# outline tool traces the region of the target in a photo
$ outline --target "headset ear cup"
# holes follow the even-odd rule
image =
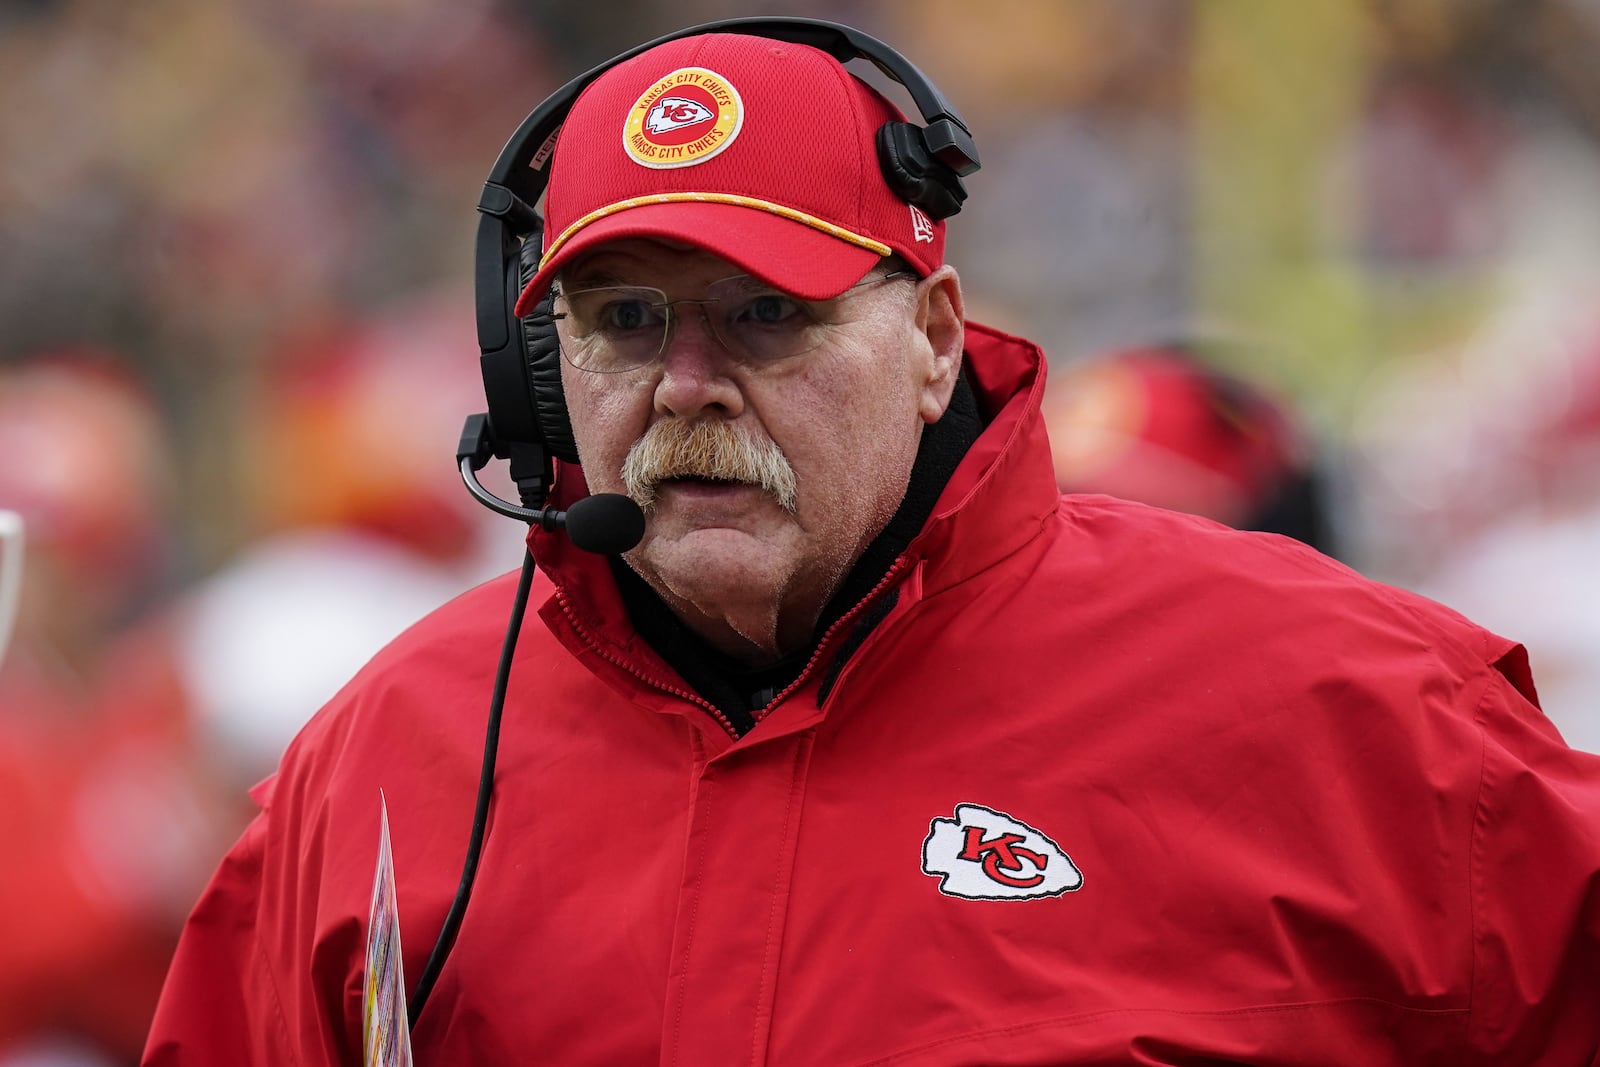
[[[520,321],[529,386],[535,418],[542,438],[552,457],[576,464],[578,459],[562,386],[560,345],[553,318],[553,296],[548,292],[534,309]],[[525,241],[523,254],[518,256],[519,292],[536,271],[539,242],[536,235]]]
[[[907,122],[894,121],[884,124],[878,131],[876,141],[880,165],[889,186],[901,198],[917,206],[935,220],[947,218],[959,212],[967,193],[959,175],[928,150],[921,128]]]

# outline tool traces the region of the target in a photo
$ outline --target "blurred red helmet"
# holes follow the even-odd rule
[[[1053,369],[1048,380],[1044,407],[1059,487],[1065,492],[1106,494],[1214,519],[1234,527],[1285,533],[1327,551],[1328,530],[1316,488],[1310,446],[1289,406],[1263,389],[1210,365],[1186,345],[1162,344],[1120,349]]]

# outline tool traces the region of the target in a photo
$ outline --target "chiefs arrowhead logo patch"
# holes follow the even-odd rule
[[[737,90],[725,78],[706,68],[683,68],[669,73],[644,92],[629,111],[623,130],[624,150],[637,164],[656,169],[684,167],[703,163],[731,145],[742,125],[743,105]]]
[[[934,818],[923,846],[922,871],[941,878],[939,890],[946,895],[979,900],[1009,900],[1055,896],[1081,888],[1082,874],[1063,850],[1046,835],[1004,813],[976,804],[957,805],[954,818]]]

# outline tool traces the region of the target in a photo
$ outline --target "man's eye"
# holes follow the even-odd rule
[[[756,295],[746,300],[734,311],[733,320],[738,324],[759,327],[796,325],[809,321],[802,304],[793,298],[774,293]]]
[[[601,327],[605,329],[625,331],[635,330],[652,325],[655,315],[651,304],[640,299],[610,301],[603,309],[598,321]]]

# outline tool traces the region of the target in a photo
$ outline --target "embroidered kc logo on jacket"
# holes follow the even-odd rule
[[[941,878],[939,890],[946,895],[978,900],[1008,900],[1054,896],[1081,888],[1083,875],[1057,843],[1036,829],[1004,813],[976,804],[957,805],[954,818],[934,818],[923,846],[922,871]]]

